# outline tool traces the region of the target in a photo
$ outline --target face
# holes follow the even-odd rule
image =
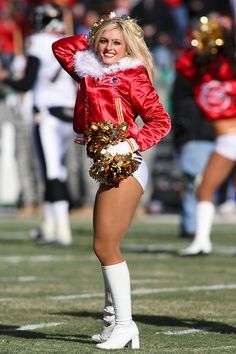
[[[98,55],[102,62],[106,65],[110,65],[115,63],[126,56],[126,47],[123,35],[120,29],[114,29],[110,30],[110,29],[104,31],[101,36],[98,43],[97,50]]]

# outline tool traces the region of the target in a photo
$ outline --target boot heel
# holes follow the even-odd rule
[[[133,349],[138,349],[140,348],[139,335],[138,335],[132,339],[127,343],[127,347]]]

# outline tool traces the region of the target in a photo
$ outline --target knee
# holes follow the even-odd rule
[[[94,252],[96,256],[97,256],[99,260],[102,260],[104,256],[106,253],[106,245],[104,244],[105,243],[97,240],[94,240],[93,247]]]
[[[102,263],[119,255],[119,247],[114,246],[116,245],[111,244],[108,242],[106,242],[95,240],[93,244],[93,248],[94,252],[97,257]]]
[[[213,199],[214,191],[211,190],[200,186],[199,190],[197,191],[197,195],[198,201],[202,201],[207,200],[212,201]]]

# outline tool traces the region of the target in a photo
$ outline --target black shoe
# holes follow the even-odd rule
[[[179,235],[180,239],[181,238],[193,239],[195,234],[193,233],[188,232],[184,231],[182,231]]]
[[[47,240],[43,237],[41,237],[36,240],[36,244],[41,246],[46,245],[50,245],[58,243],[55,241],[57,240]]]
[[[29,234],[30,238],[36,241],[39,239],[41,239],[43,237],[42,232],[40,228],[34,228],[36,229],[31,229],[29,232]]]

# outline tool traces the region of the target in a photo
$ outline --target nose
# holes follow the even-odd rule
[[[110,42],[107,42],[106,50],[108,50],[108,51],[112,49],[113,48],[113,44],[112,41],[108,41]]]

